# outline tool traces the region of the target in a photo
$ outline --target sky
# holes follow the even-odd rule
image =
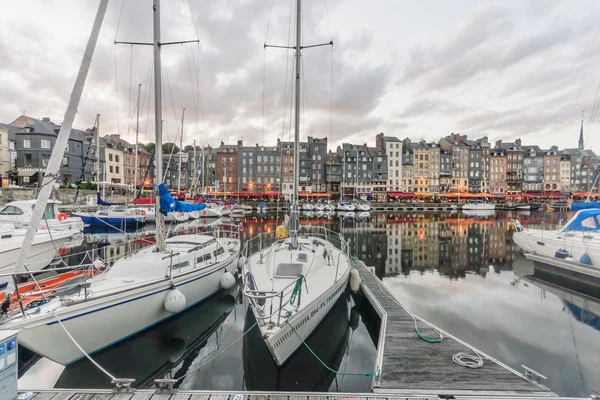
[[[302,4],[302,42],[305,46],[333,41],[335,45],[302,50],[301,136],[328,137],[331,149],[343,142],[374,145],[376,133],[436,141],[450,133],[468,134],[471,139],[488,135],[489,141],[522,139],[523,144],[536,144],[545,149],[555,144],[561,148],[576,147],[583,117],[585,146],[600,151],[600,122],[595,124],[595,111],[600,103],[600,2],[593,0],[560,1],[548,0],[457,1],[334,0],[305,0]],[[295,11],[290,0],[171,0],[162,2],[162,41],[200,40],[194,44],[163,46],[163,141],[176,141],[183,107],[185,111],[183,143],[218,146],[220,142],[275,145],[277,138],[293,139],[293,114],[291,109],[293,50],[263,47],[264,43],[287,46],[293,44]],[[5,0],[0,3],[0,122],[9,123],[23,113],[35,118],[50,117],[53,122],[61,123],[98,5],[98,0]],[[110,0],[74,127],[84,129],[92,126],[96,114],[101,114],[101,133],[118,133],[128,141],[135,141],[137,86],[142,82],[139,140],[145,143],[154,139],[154,113],[151,46],[114,45],[116,41],[152,42],[152,0]]]

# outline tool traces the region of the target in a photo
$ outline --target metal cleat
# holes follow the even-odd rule
[[[111,383],[115,385],[113,392],[120,393],[128,393],[133,392],[136,390],[132,388],[131,389],[131,385],[135,380],[136,379],[124,378],[116,378],[111,381]]]
[[[541,383],[541,379],[547,380],[547,377],[536,371],[524,365],[520,365],[525,369],[524,377],[525,376],[528,380],[538,382],[536,383]]]
[[[156,389],[155,394],[173,394],[177,392],[177,391],[174,387],[174,386],[178,381],[175,379],[155,379],[154,382]]]

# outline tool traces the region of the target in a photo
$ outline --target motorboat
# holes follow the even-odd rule
[[[103,265],[102,260],[96,259],[91,266],[103,271],[66,292],[57,292],[32,305],[7,313],[3,303],[0,330],[19,330],[19,344],[55,362],[65,365],[119,342],[154,325],[170,318],[217,293],[221,288],[228,289],[236,285],[233,273],[237,270],[240,248],[239,226],[235,225],[223,226],[205,234],[184,234],[165,239],[166,232],[163,216],[173,212],[203,211],[204,204],[186,204],[173,199],[162,180],[163,176],[163,162],[157,162],[154,170],[158,191],[155,202],[156,210],[156,225],[155,244],[141,249],[120,258],[110,266]],[[106,9],[106,2],[101,2],[88,44],[85,49],[77,79],[41,185],[36,205],[16,265],[11,272],[13,276],[25,273],[23,260],[31,250],[31,242],[36,229],[40,229],[41,215],[59,171],[71,129],[85,81]],[[156,2],[153,8],[155,57],[153,58],[155,87],[161,88],[160,25],[160,3]],[[155,143],[162,144],[162,101],[159,90],[155,90]],[[162,146],[155,147],[155,159],[162,160]],[[15,286],[9,282],[5,291],[11,295]],[[95,125],[99,127],[98,116]]]
[[[335,211],[336,207],[332,203],[328,203],[324,205],[324,211],[329,212]]]
[[[332,232],[323,227],[300,224],[299,187],[299,174],[295,174],[290,215],[286,218],[287,224],[278,226],[274,232],[262,233],[246,241],[241,264],[243,265],[243,292],[251,305],[254,316],[258,322],[260,334],[277,365],[282,366],[312,333],[329,312],[342,294],[348,282],[352,266],[348,251],[348,245],[343,236],[336,232]],[[294,143],[294,153],[299,156],[300,130],[299,132],[301,76],[300,62],[301,52],[301,36],[298,28],[296,36],[296,89]],[[301,27],[301,0],[297,1],[296,25]]]
[[[355,203],[355,211],[363,212],[367,211],[367,212],[371,210],[371,206],[369,203],[363,202],[359,202]]]
[[[531,229],[523,227],[518,220],[514,220],[515,230],[513,234],[513,240],[523,251],[548,257],[556,257],[591,265],[600,268],[600,209],[586,209],[578,211],[565,225],[555,230]]]
[[[256,208],[256,209],[258,213],[264,213],[268,212],[268,208],[265,203],[266,202],[259,202]]]
[[[65,213],[59,211],[58,206],[62,202],[55,200],[49,200],[44,213],[44,219],[43,226],[53,230],[69,230],[75,232],[83,232],[84,224],[81,218],[74,216],[69,216]],[[22,228],[27,227],[37,200],[21,200],[7,203],[0,211],[0,223],[8,223],[14,225],[15,228]]]
[[[484,210],[488,211],[489,210],[495,210],[495,204],[491,203],[481,202],[470,202],[468,203],[467,203],[462,206],[462,210],[477,210],[479,211]]]
[[[351,203],[342,202],[338,203],[336,208],[338,212],[339,211],[345,211],[347,212],[356,210],[356,206],[352,203]]]
[[[314,206],[313,210],[318,212],[322,212],[325,211],[325,205],[321,203],[316,203]]]
[[[30,272],[36,272],[46,267],[56,255],[60,247],[73,236],[74,232],[69,230],[64,230],[56,231],[43,228],[36,232],[33,242],[31,246],[31,250],[27,256],[25,264]],[[12,272],[13,267],[17,261],[26,233],[26,229],[16,229],[13,225],[12,224],[0,224],[0,273],[4,274]],[[11,276],[0,276],[0,287],[5,287]]]
[[[515,210],[523,211],[526,210],[528,211],[531,210],[531,205],[529,204],[520,204],[515,206]]]
[[[310,212],[315,211],[314,207],[312,203],[304,203],[302,207],[303,211]]]

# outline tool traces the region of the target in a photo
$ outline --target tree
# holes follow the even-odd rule
[[[190,153],[194,151],[194,146],[190,145],[187,145],[184,147],[184,151],[188,153]]]
[[[151,153],[155,152],[154,151],[155,144],[151,142],[150,143],[143,144],[145,143],[139,143],[139,146],[145,149],[147,152]]]
[[[168,143],[163,143],[162,148],[163,153],[166,154],[170,154],[171,152],[176,153],[178,153],[180,150],[178,146],[175,144],[170,142]]]

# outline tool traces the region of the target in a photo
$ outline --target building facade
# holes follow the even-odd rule
[[[506,174],[507,164],[506,151],[501,148],[495,148],[490,151],[490,173],[489,192],[496,194],[500,194],[505,193],[506,189],[506,182],[507,172]]]
[[[544,151],[544,167],[543,186],[545,191],[557,191],[561,190],[560,169],[560,161],[561,157],[559,154],[557,146],[552,146],[549,150]]]
[[[543,188],[544,172],[544,156],[545,152],[541,150],[538,146],[523,146],[524,154],[523,162],[524,182],[524,190],[527,192],[542,192]]]
[[[402,181],[403,177],[403,165],[402,161],[403,151],[403,144],[397,137],[387,137],[383,144],[385,145],[385,151],[387,158],[388,165],[387,172],[387,188],[388,192],[402,192],[406,190],[406,187],[404,186]]]

